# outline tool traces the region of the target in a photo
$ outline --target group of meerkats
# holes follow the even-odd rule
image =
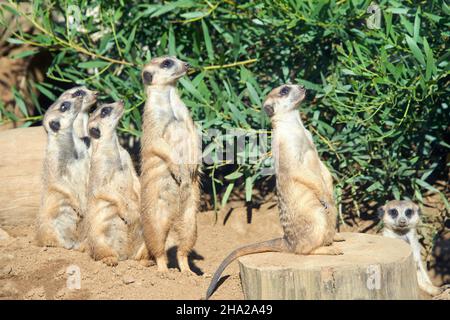
[[[89,112],[97,101],[97,93],[84,87],[77,87],[66,91],[47,109],[43,123],[49,137],[44,164],[42,201],[37,221],[37,243],[42,246],[62,247],[88,252],[92,258],[114,267],[120,260],[133,259],[147,263],[152,259],[156,261],[158,271],[167,272],[166,242],[169,232],[174,232],[178,239],[177,259],[181,272],[191,272],[187,258],[196,241],[196,216],[200,196],[199,179],[199,165],[201,157],[201,142],[189,112],[177,93],[176,83],[189,69],[188,64],[174,57],[163,56],[152,59],[142,70],[142,78],[147,98],[144,111],[142,132],[141,175],[137,175],[129,154],[119,143],[116,128],[124,112],[123,101],[98,105],[94,112]],[[304,127],[297,107],[305,99],[305,88],[298,85],[283,85],[271,90],[262,107],[271,119],[273,130],[273,149],[280,220],[284,233],[284,237],[245,246],[235,250],[224,260],[215,273],[205,297],[211,296],[223,271],[234,259],[247,254],[271,251],[286,252],[303,255],[340,255],[344,253],[332,243],[345,240],[336,232],[337,212],[333,195],[333,183],[331,174],[319,157],[310,132]],[[417,266],[418,286],[434,296],[442,291],[432,284],[422,263],[416,228],[419,218],[419,206],[409,201],[391,201],[379,209],[384,223],[384,236],[404,239],[410,244]]]

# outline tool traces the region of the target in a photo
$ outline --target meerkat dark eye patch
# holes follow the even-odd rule
[[[285,86],[281,88],[280,93],[279,91],[280,96],[285,96],[289,94],[290,90],[290,88],[286,86]]]
[[[59,110],[62,112],[65,112],[69,110],[71,106],[71,103],[67,101],[63,102],[60,106]]]
[[[94,128],[90,128],[89,131],[90,136],[95,139],[99,139],[101,136],[101,132],[98,128],[92,127]]]
[[[165,69],[171,68],[174,64],[173,60],[169,59],[165,59],[161,64],[160,67],[163,68],[167,68]]]
[[[398,216],[398,212],[397,209],[390,209],[389,208],[388,213],[392,218],[396,218]]]
[[[110,115],[112,110],[112,107],[106,107],[102,108],[100,116],[102,118],[104,118]]]
[[[273,104],[265,104],[263,107],[264,110],[266,114],[270,117],[272,117],[274,113],[274,109]]]
[[[144,84],[149,85],[152,83],[153,75],[153,74],[147,71],[144,71],[142,75],[143,81]]]
[[[405,212],[405,216],[408,218],[412,217],[413,213],[414,213],[412,209],[406,209]]]
[[[384,206],[382,206],[378,208],[377,211],[378,217],[381,219],[383,216],[385,212]]]
[[[90,137],[85,136],[87,137],[82,137],[81,140],[82,140],[88,149],[90,146]]]
[[[73,98],[79,97],[83,97],[86,96],[86,92],[85,91],[80,89],[80,90],[75,91],[72,95]]]

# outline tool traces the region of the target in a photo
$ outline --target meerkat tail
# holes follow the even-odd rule
[[[217,284],[220,279],[222,273],[229,264],[239,257],[251,254],[267,252],[285,252],[289,251],[289,249],[285,239],[283,238],[278,238],[244,246],[239,248],[235,250],[226,257],[215,272],[207,291],[206,296],[206,301],[210,297],[215,289]]]

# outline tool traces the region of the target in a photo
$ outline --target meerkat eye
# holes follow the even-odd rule
[[[109,115],[110,115],[111,111],[112,111],[112,107],[106,107],[102,108],[100,117],[103,118]]]
[[[66,101],[64,102],[60,105],[59,111],[60,110],[61,112],[65,112],[70,109],[71,105],[71,103]]]
[[[280,96],[285,96],[290,92],[290,88],[286,86],[285,85],[282,89],[281,87],[280,93],[279,91]]]
[[[413,215],[413,210],[411,209],[406,209],[405,211],[405,215],[408,219],[409,218]]]
[[[164,68],[169,69],[167,68],[171,68],[174,64],[174,63],[171,59],[167,59],[165,60],[161,63],[161,67]]]
[[[80,89],[80,90],[75,91],[72,96],[72,97],[76,98],[74,97],[83,97],[87,94],[86,93],[85,91]]]
[[[389,211],[388,209],[388,213],[392,218],[396,218],[398,216],[398,212],[397,209],[390,209]]]

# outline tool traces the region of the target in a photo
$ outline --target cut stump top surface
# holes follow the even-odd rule
[[[298,255],[287,253],[264,253],[245,256],[238,260],[247,267],[252,268],[277,269],[295,268],[296,269],[316,269],[329,266],[346,268],[345,267],[353,268],[356,264],[360,266],[376,264],[386,264],[398,262],[408,258],[411,254],[410,246],[402,240],[389,238],[377,235],[373,235],[360,233],[340,233],[344,238],[345,242],[335,242],[333,246],[339,247],[345,254],[336,256],[324,255]]]

